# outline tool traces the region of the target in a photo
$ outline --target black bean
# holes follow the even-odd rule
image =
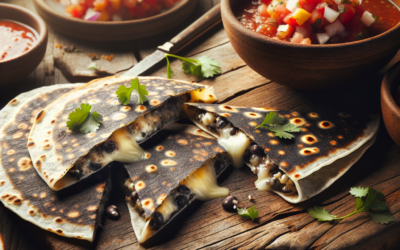
[[[238,132],[238,130],[237,129],[232,127],[232,128],[229,129],[229,134],[232,136],[236,135]]]
[[[139,197],[137,192],[135,191],[133,191],[129,196],[130,201],[134,204],[136,203]]]
[[[175,197],[175,202],[179,208],[180,209],[187,205],[188,201],[187,197],[183,195],[179,195]]]
[[[90,170],[95,171],[99,170],[102,166],[101,164],[93,162],[90,162],[89,167]]]
[[[286,194],[292,193],[292,189],[288,188],[286,186],[282,188],[282,192]]]
[[[189,91],[188,93],[186,93],[184,97],[185,97],[184,100],[185,102],[189,102],[191,99],[191,95]]]
[[[219,117],[217,117],[216,120],[216,125],[217,129],[221,129],[225,128],[228,124],[223,118]]]
[[[120,214],[118,208],[114,205],[109,205],[106,209],[106,214],[110,219],[117,220],[120,218]]]
[[[272,177],[269,181],[270,184],[272,188],[277,189],[277,185],[278,183],[277,179],[273,178]]]
[[[158,212],[155,212],[153,216],[153,217],[150,222],[150,226],[154,228],[155,229],[159,229],[164,223],[164,219],[162,214]]]
[[[107,141],[101,145],[102,149],[108,153],[112,153],[116,148],[115,143],[113,141],[109,140]]]
[[[252,145],[250,148],[250,152],[259,156],[263,156],[264,154],[264,150],[256,144]]]
[[[180,185],[177,189],[178,192],[186,195],[190,194],[190,190],[187,186],[183,185]]]
[[[214,164],[214,168],[216,175],[219,175],[223,169],[224,167],[224,166],[221,161],[217,160],[216,160]]]
[[[146,137],[146,133],[144,132],[142,132],[142,137],[145,138]]]
[[[223,208],[227,210],[236,210],[237,208],[238,201],[236,197],[232,196],[229,196],[225,198],[222,203]]]

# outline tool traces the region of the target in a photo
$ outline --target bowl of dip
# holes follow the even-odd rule
[[[0,32],[1,36],[0,43],[0,87],[19,80],[23,78],[33,71],[39,64],[45,55],[47,43],[47,29],[43,20],[36,14],[22,7],[16,5],[0,3]]]

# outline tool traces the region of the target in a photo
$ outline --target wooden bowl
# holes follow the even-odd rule
[[[47,43],[47,29],[43,20],[36,14],[28,10],[17,5],[0,3],[0,19],[7,19],[25,24],[36,30],[39,35],[38,40],[32,49],[21,55],[15,58],[0,62],[0,86],[3,86],[19,80],[23,78],[33,71],[40,63],[45,55]]]
[[[252,31],[241,24],[232,11],[236,4],[239,0],[221,0],[221,9],[224,26],[232,45],[240,57],[256,72],[269,79],[281,84],[295,89],[310,90],[323,90],[336,88],[342,85],[350,83],[358,79],[357,77],[370,73],[376,73],[388,63],[395,55],[400,47],[400,24],[386,32],[374,37],[358,41],[343,44],[321,45],[309,45],[295,44],[273,39]]]
[[[141,19],[126,21],[87,21],[77,18],[72,18],[65,12],[63,8],[56,8],[55,4],[59,4],[53,0],[34,0],[35,7],[40,16],[45,20],[48,25],[58,32],[74,38],[93,41],[117,41],[130,40],[148,37],[168,30],[181,23],[189,17],[196,5],[197,0],[182,0],[173,7],[167,11],[151,17]]]
[[[382,82],[381,89],[381,104],[383,119],[387,130],[389,134],[396,144],[400,146],[400,108],[393,98],[393,94],[400,85],[400,61],[390,68],[390,70],[386,74]]]

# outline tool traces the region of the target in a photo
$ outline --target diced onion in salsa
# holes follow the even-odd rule
[[[269,37],[294,43],[306,44],[344,43],[363,39],[383,33],[396,25],[400,22],[400,12],[392,3],[386,0],[366,0],[362,2],[361,0],[249,0],[242,0],[239,4],[239,9],[237,16],[240,22],[248,28],[256,32]]]

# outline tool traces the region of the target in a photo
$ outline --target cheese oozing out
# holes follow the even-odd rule
[[[149,239],[165,225],[176,215],[178,211],[182,209],[195,199],[205,201],[229,195],[229,189],[227,188],[218,186],[217,181],[217,172],[220,172],[228,167],[232,162],[226,154],[221,154],[207,161],[203,165],[188,176],[177,189],[173,190],[157,209],[155,210],[154,214],[157,214],[158,223],[152,223],[153,217],[147,220],[142,215],[142,211],[140,205],[140,201],[133,205],[130,201],[128,204],[132,219],[132,223],[139,242],[142,243]],[[124,183],[126,194],[134,190],[134,186],[130,180]],[[216,165],[221,166],[215,163],[218,161],[224,166],[218,170],[214,169]],[[159,224],[156,228],[154,224]],[[181,200],[180,204],[178,200]]]
[[[244,161],[243,160],[243,156],[247,148],[250,144],[250,140],[243,132],[239,131],[236,135],[232,136],[229,135],[229,129],[227,128],[222,130],[222,137],[219,138],[218,141],[221,146],[223,146],[233,160],[233,164],[235,168],[239,168],[243,166]]]

